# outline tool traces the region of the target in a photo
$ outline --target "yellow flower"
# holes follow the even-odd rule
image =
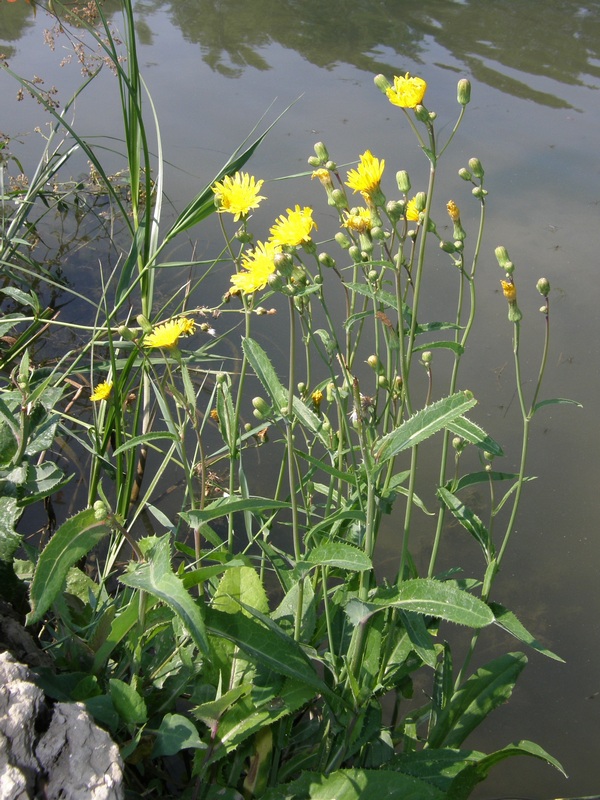
[[[455,201],[451,200],[447,203],[447,210],[450,218],[453,222],[457,222],[460,218],[460,211]]]
[[[360,162],[357,168],[349,171],[347,177],[346,185],[356,192],[358,191],[370,195],[379,189],[380,184],[386,160],[375,158],[368,149],[360,157]]]
[[[265,197],[258,194],[264,182],[263,180],[256,181],[254,177],[246,173],[236,172],[233,177],[227,176],[220,182],[215,183],[212,189],[217,197],[219,205],[218,211],[234,214],[234,221],[238,221],[240,217],[248,214],[251,209],[256,209]]]
[[[237,290],[247,294],[251,294],[264,288],[267,284],[269,277],[275,271],[274,258],[279,249],[271,242],[262,243],[257,241],[256,247],[252,253],[244,254],[242,261],[243,270],[231,276],[231,282]]]
[[[404,108],[413,108],[422,103],[427,87],[426,81],[418,77],[410,77],[410,73],[406,73],[405,77],[397,76],[394,77],[394,86],[387,89],[386,95],[392,104]]]
[[[90,396],[90,400],[95,402],[108,399],[112,391],[113,385],[112,380],[107,382],[102,382],[97,385],[94,391]]]
[[[412,198],[414,199],[409,200],[406,206],[405,215],[407,220],[417,222],[420,220],[420,213],[418,209],[417,210],[416,198]]]
[[[317,229],[317,226],[312,217],[313,209],[305,206],[302,210],[299,205],[296,205],[294,210],[286,209],[288,217],[281,215],[275,222],[274,226],[270,230],[271,235],[269,241],[278,246],[282,247],[284,246],[295,247],[302,244],[306,244],[310,239],[310,234],[313,228]]]
[[[365,208],[352,209],[356,213],[346,212],[346,217],[343,226],[349,229],[357,231],[359,233],[364,233],[371,230],[372,225],[371,214],[369,210]]]
[[[144,346],[151,348],[156,348],[171,349],[176,347],[181,335],[188,335],[194,332],[195,328],[195,324],[193,320],[185,318],[178,318],[161,324],[155,327],[152,332],[145,337],[144,342]]]
[[[330,171],[324,168],[320,168],[312,172],[311,176],[311,180],[317,178],[325,188],[333,189],[333,184]]]
[[[514,283],[506,281],[501,281],[504,296],[508,301],[510,303],[514,303],[516,300],[516,287]]]
[[[313,405],[318,412],[322,401],[324,396],[322,390],[316,390],[311,394],[311,398]]]

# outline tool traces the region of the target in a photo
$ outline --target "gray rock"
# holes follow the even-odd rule
[[[81,703],[57,703],[50,707],[46,702],[43,692],[32,682],[28,668],[6,652],[0,655],[0,800],[29,800],[39,796],[51,800],[121,800],[123,796],[123,771],[118,749],[107,733],[96,725]]]

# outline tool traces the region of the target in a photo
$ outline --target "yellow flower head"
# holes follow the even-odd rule
[[[324,396],[322,390],[315,390],[311,395],[311,399],[314,407],[318,411]]]
[[[353,230],[359,233],[364,233],[371,230],[372,225],[371,214],[369,210],[365,208],[359,208],[351,210],[355,213],[345,212],[346,217],[342,225],[348,229]]]
[[[333,189],[333,184],[330,171],[324,168],[319,168],[311,173],[311,180],[317,178],[326,189],[328,188]]]
[[[227,176],[220,182],[215,183],[212,189],[217,197],[219,205],[218,211],[234,214],[234,221],[238,221],[241,216],[245,216],[253,209],[257,208],[262,200],[267,198],[258,194],[264,182],[263,180],[256,181],[254,177],[246,173],[236,172],[234,176]]]
[[[112,391],[113,385],[112,380],[107,382],[102,382],[97,385],[94,391],[90,396],[90,400],[95,402],[108,399]]]
[[[409,221],[418,222],[420,219],[420,213],[417,207],[416,198],[413,198],[407,202],[405,213],[406,219]]]
[[[514,283],[502,280],[501,282],[503,293],[505,297],[509,303],[514,303],[516,300],[516,287]]]
[[[457,222],[460,218],[460,210],[454,200],[450,200],[447,204],[447,210],[450,218],[453,222]]]
[[[410,77],[410,73],[406,73],[405,77],[397,76],[394,77],[394,86],[387,89],[386,95],[392,104],[404,108],[413,108],[422,103],[427,87],[426,81],[418,77]]]
[[[370,195],[379,189],[380,184],[385,165],[385,160],[374,157],[371,152],[368,150],[360,156],[360,162],[357,168],[349,171],[347,177],[346,185],[355,191]]]
[[[186,318],[178,318],[161,324],[155,327],[152,332],[145,337],[144,342],[144,346],[151,348],[174,349],[177,345],[181,335],[188,335],[194,332],[195,328],[195,324],[193,320]]]
[[[271,235],[269,241],[275,245],[281,247],[295,247],[310,241],[310,234],[313,228],[317,229],[317,226],[312,217],[313,209],[309,207],[305,207],[301,209],[299,205],[296,205],[294,210],[287,209],[287,216],[281,215],[270,230]]]
[[[258,241],[253,252],[244,254],[242,261],[243,270],[231,276],[231,282],[237,290],[247,294],[251,294],[264,288],[267,284],[269,277],[275,272],[274,258],[280,248],[270,242],[262,243]]]

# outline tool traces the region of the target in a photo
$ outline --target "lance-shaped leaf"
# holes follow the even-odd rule
[[[500,457],[504,455],[501,445],[493,439],[477,424],[466,418],[461,418],[452,422],[447,426],[450,431],[466,440],[468,442],[487,452]]]
[[[505,654],[480,668],[465,682],[438,716],[437,722],[429,734],[428,743],[429,748],[448,747],[459,747],[464,740],[480,723],[484,721],[490,712],[510,698],[518,676],[528,662],[524,654],[518,652]]]
[[[142,563],[130,565],[130,571],[119,579],[127,586],[143,590],[167,604],[177,615],[182,621],[199,650],[205,654],[209,653],[209,645],[202,616],[199,608],[185,589],[182,582],[172,571],[170,562],[171,558],[169,539],[165,537],[155,538],[147,552],[148,561]]]
[[[381,591],[369,602],[360,604],[363,610],[361,619],[365,619],[365,612],[375,613],[386,608],[395,607],[479,629],[494,622],[494,615],[483,601],[454,584],[424,578],[404,581],[399,587]],[[354,605],[360,601],[351,600],[347,606],[347,613],[354,610]]]
[[[554,653],[547,648],[540,642],[524,627],[515,614],[499,603],[490,602],[489,605],[495,617],[495,623],[501,627],[516,638],[534,649],[550,658],[564,663],[564,659]]]
[[[417,445],[439,431],[447,427],[477,403],[471,392],[466,391],[453,394],[428,406],[415,414],[390,433],[382,437],[374,446],[375,456],[378,461],[382,463],[392,458],[400,452]]]
[[[62,589],[69,569],[84,556],[112,530],[106,520],[97,521],[94,509],[87,509],[70,518],[57,530],[39,557],[30,590],[30,601],[31,609],[26,621],[27,625],[40,621]]]
[[[192,527],[197,527],[210,521],[226,516],[231,513],[244,512],[260,513],[264,511],[278,510],[291,507],[289,503],[268,498],[256,497],[244,498],[237,495],[219,498],[209,504],[203,509],[195,509],[188,512],[182,512],[181,517]]]
[[[486,527],[479,517],[458,499],[453,493],[442,487],[437,490],[437,494],[453,515],[460,523],[475,539],[480,545],[487,561],[494,555],[494,549],[493,544],[490,539],[489,533]]]
[[[354,571],[364,571],[372,569],[372,563],[368,556],[356,546],[341,542],[324,542],[311,550],[307,557],[306,561],[313,566],[327,566]]]

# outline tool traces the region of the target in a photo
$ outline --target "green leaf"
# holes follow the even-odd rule
[[[372,563],[368,556],[360,549],[350,544],[339,542],[326,542],[317,546],[311,550],[306,559],[307,562],[314,566],[328,566],[353,571],[364,571],[372,569]]]
[[[197,527],[212,520],[226,516],[231,513],[249,511],[255,513],[290,508],[290,503],[259,497],[243,498],[232,494],[232,496],[218,498],[201,510],[197,509],[187,512],[182,512],[180,516],[193,528]]]
[[[571,399],[563,398],[554,398],[550,399],[547,399],[539,402],[534,406],[533,411],[534,413],[543,406],[557,404],[570,404],[575,405],[580,408],[583,407],[581,403],[577,401]]]
[[[482,600],[452,584],[424,578],[418,578],[402,582],[399,587],[379,591],[367,605],[374,613],[385,608],[395,607],[442,619],[456,624],[460,624],[479,629],[494,622],[494,617],[490,609]]]
[[[166,431],[159,431],[157,432],[151,432],[138,436],[133,437],[116,449],[113,454],[115,456],[127,451],[140,445],[146,445],[151,441],[166,439],[172,441],[179,442],[181,437],[176,434]]]
[[[26,619],[27,626],[40,621],[62,589],[69,569],[105,537],[112,530],[105,520],[100,521],[96,519],[94,509],[88,509],[77,514],[61,525],[39,557],[30,590],[30,600],[31,610]]]
[[[212,607],[231,614],[240,613],[240,601],[245,604],[263,613],[268,613],[269,610],[267,596],[258,573],[250,566],[239,566],[226,571],[220,581],[212,601]],[[249,614],[249,612],[241,611],[244,613]]]
[[[447,747],[459,747],[464,740],[480,723],[484,721],[491,711],[508,700],[511,695],[518,676],[528,662],[525,655],[517,652],[505,654],[480,668],[466,681],[454,695],[450,702],[440,713],[436,724],[430,732],[427,743],[430,748]]]
[[[270,789],[263,795],[263,800],[295,800],[300,797],[304,800],[365,800],[369,798],[379,798],[389,800],[445,800],[446,794],[432,784],[409,775],[387,769],[373,770],[355,768],[337,771],[329,774],[306,772],[290,784]]]
[[[206,625],[209,632],[233,642],[241,648],[249,657],[281,674],[299,681],[314,690],[330,696],[331,692],[319,677],[298,643],[284,633],[278,634],[253,619],[249,618],[241,613],[229,614],[210,608],[207,610]]]
[[[191,720],[180,714],[166,714],[162,720],[157,732],[151,758],[176,755],[182,750],[191,748],[196,749],[206,749],[207,745],[201,740],[196,727]]]
[[[407,448],[413,447],[431,436],[445,427],[450,427],[451,423],[475,405],[476,401],[470,392],[466,391],[454,394],[430,405],[415,414],[390,433],[384,436],[375,444],[376,458],[379,462],[385,462]]]
[[[482,428],[475,423],[465,417],[453,421],[447,425],[448,429],[456,435],[460,436],[470,443],[481,449],[499,457],[504,455],[501,445],[485,433]]]
[[[15,527],[22,513],[22,509],[18,507],[16,498],[5,496],[0,496],[0,561],[11,562],[14,554],[18,548],[23,536],[16,532]]]
[[[123,721],[127,724],[143,724],[147,719],[147,711],[145,701],[133,687],[126,683],[118,679],[109,679],[109,686],[110,696],[116,710]]]
[[[442,487],[437,490],[438,496],[466,531],[471,534],[480,545],[487,561],[494,556],[494,549],[493,544],[490,539],[489,533],[486,527],[479,517],[458,499],[453,493]]]
[[[203,619],[199,607],[185,589],[180,578],[172,572],[170,561],[171,557],[169,536],[153,539],[147,553],[148,562],[129,565],[129,571],[118,579],[125,585],[145,591],[167,604],[182,621],[199,650],[207,656],[210,650]]]
[[[519,477],[517,473],[507,473],[496,471],[489,471],[481,470],[481,471],[470,473],[460,477],[455,483],[453,480],[447,482],[445,488],[456,493],[469,486],[482,483],[489,483],[489,481],[498,481],[513,480]]]
[[[267,392],[278,413],[283,409],[287,408],[288,399],[288,395],[287,391],[280,381],[270,360],[263,348],[255,341],[250,338],[245,338],[242,343],[243,350],[256,375]]]
[[[495,617],[495,623],[505,630],[517,639],[550,658],[564,663],[564,659],[552,652],[541,643],[527,630],[513,613],[500,604],[495,602],[488,603]]]
[[[457,355],[462,355],[464,352],[464,348],[460,343],[450,340],[438,340],[440,341],[429,342],[412,348],[414,352],[424,351],[432,349],[444,348],[452,350]]]

